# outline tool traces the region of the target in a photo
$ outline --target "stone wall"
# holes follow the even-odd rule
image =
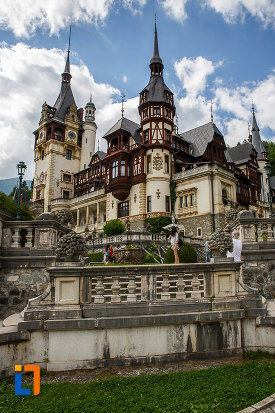
[[[189,216],[185,218],[180,218],[178,221],[179,224],[184,226],[186,236],[197,237],[197,228],[202,228],[202,238],[204,239],[210,236],[213,231],[213,219],[211,214],[205,214],[207,215],[193,216]],[[216,230],[222,230],[225,225],[225,214],[215,214],[215,224]]]
[[[181,360],[241,356],[243,351],[253,351],[260,350],[275,353],[272,331],[272,320],[258,315],[262,312],[252,308],[246,317],[244,309],[221,311],[208,311],[179,314],[164,314],[141,316],[136,315],[125,317],[98,317],[91,319],[30,321],[19,323],[18,328],[0,328],[0,378],[14,375],[14,364],[38,364],[49,371],[56,371],[100,367],[141,365],[152,363],[177,362]]]
[[[44,291],[49,280],[49,276],[46,268],[55,264],[55,257],[41,257],[24,257],[2,258],[3,262],[3,267],[0,276],[0,319],[17,312],[21,312],[26,306],[28,302],[28,299],[38,296]]]

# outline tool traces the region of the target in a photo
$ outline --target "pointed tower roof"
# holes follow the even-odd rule
[[[156,20],[155,23],[155,27],[154,44],[154,49],[153,56],[150,61],[150,65],[155,63],[159,63],[159,64],[163,65],[162,60],[159,55],[158,42],[157,29],[156,24]]]
[[[257,152],[257,159],[260,160],[266,160],[266,151],[262,142],[259,131],[259,127],[258,127],[255,115],[254,106],[252,106],[252,143],[254,147]]]
[[[72,77],[70,73],[70,57],[69,59],[70,49],[71,30],[70,28],[69,47],[68,45],[67,57],[64,71],[61,76],[62,78],[61,89],[58,97],[54,105],[55,109],[56,107],[55,118],[56,118],[62,121],[64,121],[65,117],[67,113],[68,107],[75,103],[74,97],[72,92],[70,83]]]

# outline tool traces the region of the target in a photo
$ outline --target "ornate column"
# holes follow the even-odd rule
[[[28,232],[26,236],[26,237],[27,243],[26,241],[25,247],[31,248],[32,246],[32,228],[28,228],[27,232],[28,230]]]
[[[76,226],[79,227],[80,221],[80,211],[81,210],[77,209],[77,217]]]
[[[89,205],[87,205],[86,208],[86,225],[89,225]]]

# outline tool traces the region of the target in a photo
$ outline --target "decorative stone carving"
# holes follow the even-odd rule
[[[73,216],[71,212],[67,210],[63,209],[56,213],[57,220],[62,224],[66,224],[74,222],[73,221]]]
[[[127,296],[127,301],[130,302],[136,302],[137,300],[136,292],[137,286],[135,282],[135,275],[133,274],[129,274],[128,279],[129,277],[129,281],[127,287],[129,293]]]
[[[163,281],[161,285],[162,289],[161,298],[163,300],[170,300],[170,295],[169,290],[170,284],[169,279],[169,275],[164,274],[163,277]]]
[[[233,249],[233,244],[231,236],[229,233],[221,231],[217,231],[213,233],[212,233],[209,240],[208,245],[213,257],[222,257],[226,255],[226,251],[232,251]]]
[[[74,234],[68,234],[61,237],[57,244],[56,253],[57,257],[63,257],[67,260],[73,261],[77,261],[79,260],[79,256],[85,256],[87,253],[87,248],[85,239],[84,239],[81,235],[77,234],[72,233]]]
[[[159,153],[157,153],[155,157],[153,159],[153,168],[156,170],[161,170],[163,167],[163,160]]]
[[[183,274],[178,274],[177,289],[178,291],[176,293],[176,299],[183,300],[181,299],[186,299],[186,293],[184,291],[185,286],[185,282],[183,276]]]

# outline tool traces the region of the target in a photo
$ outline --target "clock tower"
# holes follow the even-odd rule
[[[41,118],[38,129],[34,132],[35,138],[34,156],[35,164],[35,170],[33,190],[33,200],[31,208],[36,215],[43,212],[48,212],[54,210],[54,203],[58,203],[57,209],[67,208],[68,199],[73,198],[74,174],[80,170],[83,127],[82,125],[83,109],[77,109],[71,87],[70,58],[69,59],[70,50],[68,49],[66,62],[64,71],[61,75],[62,79],[60,93],[53,107],[45,102],[42,106]]]

